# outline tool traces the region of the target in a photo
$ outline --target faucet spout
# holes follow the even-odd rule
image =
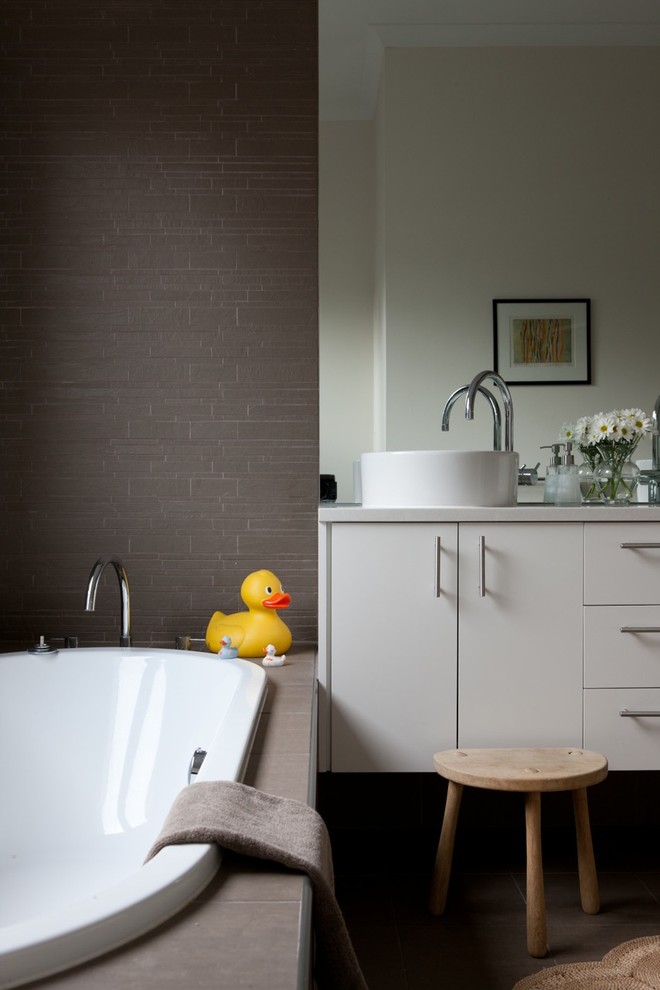
[[[508,386],[498,373],[490,370],[486,370],[475,375],[468,388],[465,404],[465,419],[474,419],[474,404],[477,392],[483,381],[488,378],[496,385],[501,395],[504,408],[505,428],[505,450],[510,452],[514,451],[513,440],[513,399]]]
[[[131,616],[130,589],[127,574],[121,559],[115,556],[107,558],[99,558],[94,565],[89,577],[86,595],[85,611],[94,611],[97,590],[102,573],[107,565],[111,565],[114,569],[119,582],[121,601],[120,605],[121,611],[121,625],[120,646],[124,647],[131,646]]]
[[[652,414],[652,470],[660,470],[660,435],[658,431],[658,424],[660,416],[660,393],[655,402]]]
[[[493,416],[493,450],[502,450],[501,413],[500,408],[493,394],[486,387],[479,385],[478,392],[485,396],[489,402]],[[468,392],[469,386],[466,384],[453,392],[448,399],[445,405],[442,416],[441,430],[445,432],[449,430],[449,421],[451,412],[456,402],[460,396]]]

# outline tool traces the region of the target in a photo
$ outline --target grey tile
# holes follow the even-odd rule
[[[473,918],[482,917],[493,925],[510,923],[514,920],[524,917],[525,907],[519,888],[511,874],[462,874],[455,876],[453,886],[451,882],[447,904],[446,913],[449,917],[460,917],[467,913]]]
[[[525,928],[520,926],[498,927],[475,925],[467,918],[461,928],[453,927],[439,930],[433,939],[428,938],[425,931],[415,926],[400,928],[400,938],[407,979],[406,990],[438,990],[443,987],[462,990],[510,990],[516,980],[549,964],[530,959],[525,950]]]
[[[440,916],[434,916],[428,911],[427,900],[430,886],[430,874],[427,882],[402,878],[397,882],[394,889],[396,894],[395,907],[398,923],[403,924],[416,924],[436,929],[440,927],[460,925],[467,916],[474,921],[496,926],[524,923],[525,915],[525,905],[513,876],[505,874],[457,874],[452,877],[445,912]]]
[[[369,990],[409,990],[409,987],[400,945],[396,930],[376,925],[360,925],[351,932],[351,937],[355,951]]]
[[[302,754],[282,754],[263,752],[250,758],[244,781],[248,785],[280,796],[306,802],[308,794],[307,772],[309,764],[309,756]]]
[[[302,893],[303,878],[300,873],[289,871],[277,864],[224,853],[220,871],[217,880],[217,891],[222,893],[223,901],[244,901],[261,902],[290,901],[299,903]]]
[[[397,921],[390,882],[386,877],[337,877],[335,891],[347,924],[353,932],[360,928],[371,929],[375,927],[388,928],[390,932],[390,937],[394,936]]]
[[[639,878],[656,902],[660,902],[660,873],[653,871],[655,872],[643,872],[638,874]]]
[[[607,952],[623,942],[640,937],[658,934],[658,920],[649,919],[645,922],[640,922],[628,925],[617,923],[610,925],[586,926],[562,921],[548,924],[548,938],[550,955],[557,964],[598,960]]]
[[[660,875],[652,872],[639,876],[632,872],[601,871],[600,877],[603,908],[599,915],[587,915],[580,908],[577,872],[554,872],[545,876],[549,951],[545,959],[534,959],[527,953],[524,873],[454,871],[446,913],[437,919],[427,914],[426,903],[430,874],[393,875],[388,859],[382,859],[380,873],[337,877],[337,894],[359,957],[375,980],[369,990],[501,990],[510,990],[520,978],[560,963],[598,959],[620,942],[657,932],[660,910],[654,892],[660,892]],[[378,945],[383,959],[391,960],[388,968],[378,964]],[[401,953],[403,970],[391,959]]]
[[[290,753],[300,753],[309,754],[311,743],[311,715],[309,711],[306,713],[278,711],[271,713],[262,713],[252,750],[255,755],[270,751],[275,751],[279,754]]]
[[[598,877],[601,903],[599,913],[594,915],[585,914],[581,908],[577,873],[553,874],[545,875],[544,880],[546,906],[548,915],[562,922],[579,924],[583,927],[610,926],[615,923],[632,924],[646,921],[654,912],[660,914],[657,902],[648,888],[637,875],[630,873],[600,872]],[[516,878],[524,892],[524,877],[520,875]]]

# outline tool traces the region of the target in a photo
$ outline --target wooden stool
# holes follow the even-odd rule
[[[542,792],[572,790],[577,840],[578,873],[582,909],[589,914],[598,914],[600,905],[590,826],[586,788],[605,779],[608,769],[607,759],[599,753],[576,749],[543,748],[470,749],[443,751],[434,755],[434,764],[437,772],[449,781],[443,822],[436,858],[428,907],[433,915],[441,915],[445,909],[458,815],[464,786],[525,793],[526,850],[527,946],[529,954],[537,958],[543,957],[547,950],[546,919],[541,843],[540,797]]]

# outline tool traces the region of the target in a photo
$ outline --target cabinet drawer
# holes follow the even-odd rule
[[[660,687],[660,606],[591,606],[584,609],[584,687]]]
[[[584,748],[605,754],[611,770],[660,770],[660,689],[592,689],[584,691]],[[657,718],[652,715],[629,717],[620,716],[620,712],[624,710],[645,712],[658,712]]]
[[[590,604],[660,604],[660,523],[627,523],[586,523],[584,529],[584,603]]]

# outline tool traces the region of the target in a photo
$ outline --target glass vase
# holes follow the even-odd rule
[[[594,475],[595,466],[586,461],[578,466],[578,475],[583,504],[586,503],[600,502],[600,491],[597,485]]]
[[[601,502],[613,505],[630,503],[634,498],[638,483],[640,471],[637,465],[629,457],[622,457],[616,451],[601,453],[601,460],[594,470],[594,479],[599,492],[599,498]]]

